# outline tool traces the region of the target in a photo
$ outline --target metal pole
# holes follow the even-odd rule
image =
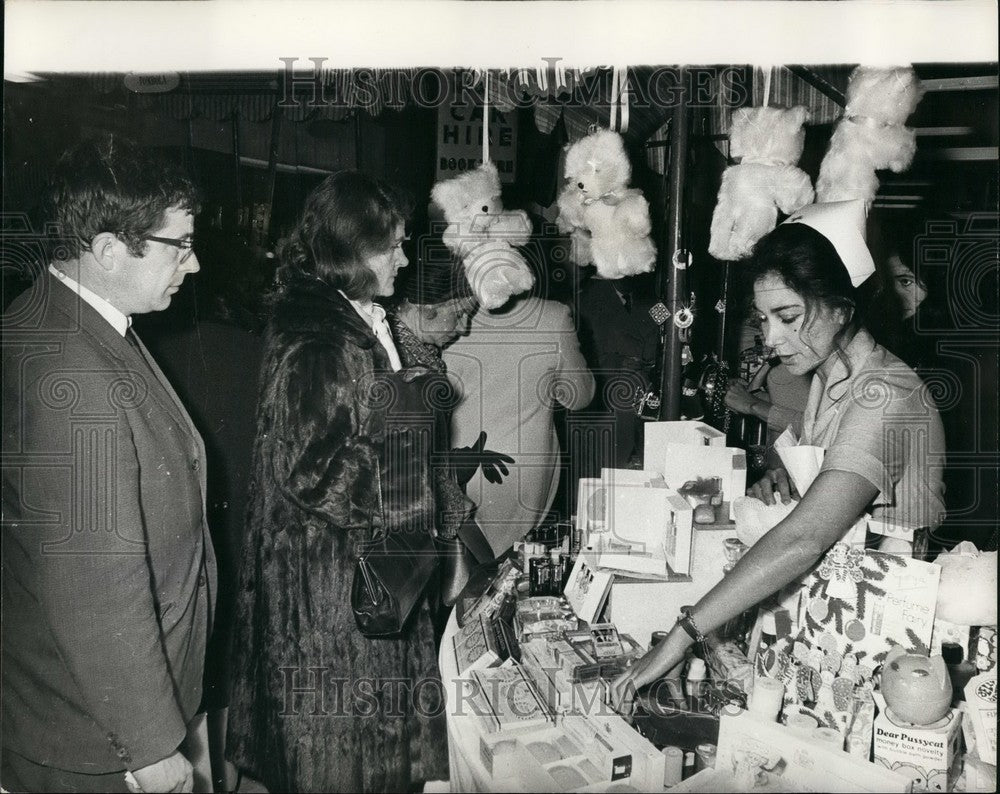
[[[283,113],[282,108],[276,98],[272,113],[272,122],[267,173],[267,192],[266,215],[261,232],[261,239],[256,243],[261,247],[267,248],[269,238],[275,190],[281,126]]]
[[[682,67],[679,71],[679,92],[680,100],[674,112],[670,133],[669,185],[667,215],[667,242],[668,292],[665,302],[672,317],[667,321],[666,336],[661,364],[661,387],[660,392],[662,401],[661,418],[670,422],[680,418],[681,377],[681,354],[682,344],[672,318],[689,298],[684,292],[686,285],[685,271],[675,267],[673,263],[680,260],[686,262],[686,251],[683,259],[674,256],[684,249],[683,232],[684,189],[688,151],[688,114],[686,90],[687,71]]]

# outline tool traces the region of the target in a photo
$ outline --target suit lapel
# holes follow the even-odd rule
[[[171,405],[164,405],[188,431],[200,446],[202,442],[199,433],[180,399],[142,341],[135,335],[144,360],[165,393]]]
[[[47,274],[51,307],[67,317],[71,325],[60,323],[55,326],[70,329],[78,326],[81,332],[88,334],[114,359],[120,362],[123,367],[151,373],[149,396],[156,400],[159,406],[169,413],[175,424],[183,429],[196,440],[200,449],[202,445],[200,437],[185,409],[164,375],[136,335],[141,351],[135,348],[106,320],[93,307],[51,274]]]

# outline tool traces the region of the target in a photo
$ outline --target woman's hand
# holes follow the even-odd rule
[[[774,490],[779,492],[782,503],[787,504],[793,499],[799,499],[800,497],[789,477],[786,470],[782,468],[775,468],[767,471],[760,480],[747,490],[747,495],[759,499],[768,505],[774,505]]]
[[[761,419],[765,418],[770,407],[770,403],[751,392],[741,380],[735,378],[730,380],[724,399],[725,405],[731,410],[741,414],[752,416]]]
[[[451,457],[459,484],[464,487],[471,479],[477,469],[482,468],[484,478],[490,483],[499,484],[509,473],[508,465],[513,465],[515,461],[508,455],[484,448],[488,433],[482,431],[472,446],[452,450]]]
[[[624,715],[630,715],[637,691],[660,678],[679,679],[681,665],[684,660],[684,648],[675,649],[669,637],[637,660],[630,668],[620,675],[612,682],[609,695],[609,703],[615,710]]]

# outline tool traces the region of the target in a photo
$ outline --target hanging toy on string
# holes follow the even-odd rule
[[[611,129],[595,131],[566,149],[564,176],[566,183],[558,199],[559,215],[557,223],[561,231],[570,235],[572,244],[571,259],[579,266],[595,265],[599,276],[608,279],[618,279],[628,275],[650,272],[655,266],[656,248],[650,237],[651,229],[648,203],[641,190],[628,187],[631,177],[631,167],[621,135]],[[623,131],[627,126],[627,104],[624,88],[624,68],[615,71],[615,95],[612,105],[612,126],[615,126],[617,112],[620,105]]]
[[[915,131],[903,125],[915,109],[923,94],[923,89],[913,69],[908,67],[882,68],[859,66],[853,71],[849,80],[844,114],[833,133],[828,150],[821,165],[816,187],[818,201],[827,202],[860,199],[870,208],[879,186],[876,170],[885,168],[899,174],[909,168],[916,150]]]
[[[739,109],[734,112],[730,132],[730,157],[740,163],[728,167],[724,173],[712,219],[709,252],[716,260],[731,261],[747,258],[758,240],[775,228],[779,210],[786,215],[813,201],[814,192],[808,175],[796,166],[804,148],[805,134],[803,126],[809,116],[809,110],[800,106],[789,109],[765,107]]]
[[[530,220],[524,211],[504,211],[501,199],[501,188],[497,167],[489,160],[488,139],[488,74],[483,119],[483,164],[470,172],[435,184],[431,194],[432,202],[447,224],[443,234],[443,243],[461,258],[472,291],[482,306],[489,310],[499,308],[513,296],[532,289],[534,277],[525,259],[514,247],[528,244],[532,229]]]

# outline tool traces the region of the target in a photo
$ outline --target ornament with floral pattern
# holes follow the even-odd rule
[[[865,557],[864,549],[844,543],[836,543],[824,558],[817,571],[819,577],[829,582],[827,593],[828,597],[832,597],[855,600],[857,592],[857,584],[863,580],[865,575],[862,566]]]
[[[837,710],[850,710],[855,692],[855,682],[851,679],[840,676],[834,679],[831,685],[835,706]]]
[[[812,650],[809,644],[801,640],[797,640],[794,644],[792,652],[793,658],[798,662],[803,664],[808,663],[809,656]]]

